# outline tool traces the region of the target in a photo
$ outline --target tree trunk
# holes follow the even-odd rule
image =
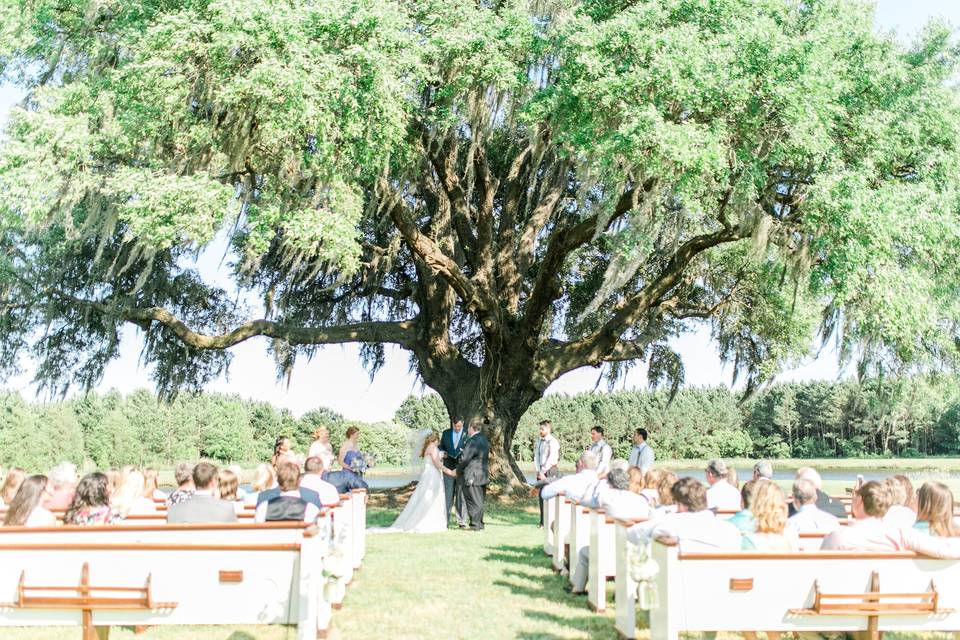
[[[492,392],[481,393],[481,386],[478,380],[470,381],[458,380],[456,385],[437,385],[434,389],[438,392],[446,407],[451,418],[462,417],[466,428],[475,419],[482,424],[482,430],[491,443],[489,466],[491,481],[515,489],[527,485],[527,480],[511,451],[515,434],[521,417],[539,396],[531,397],[517,393],[515,385],[501,385]]]

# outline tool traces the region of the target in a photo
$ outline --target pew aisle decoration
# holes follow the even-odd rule
[[[659,573],[659,566],[653,557],[652,541],[648,540],[644,543],[635,544],[627,542],[626,549],[628,566],[633,579],[637,585],[637,605],[640,609],[649,611],[658,607],[659,603],[659,595],[656,582],[656,578]]]

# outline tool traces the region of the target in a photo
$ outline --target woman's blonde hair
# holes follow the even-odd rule
[[[678,480],[678,476],[671,471],[665,470],[659,478],[655,487],[658,493],[659,505],[670,505],[674,504],[672,489]]]
[[[439,438],[435,432],[431,431],[425,438],[421,451],[420,457],[423,458],[425,455],[426,451],[430,444],[438,442]]]
[[[323,426],[318,426],[313,432],[312,436],[313,440],[319,440],[321,436],[325,434],[325,435],[329,436],[329,431],[327,427]]]
[[[784,494],[781,488],[773,481],[760,481],[756,483],[750,508],[755,520],[757,533],[765,533],[782,534],[786,526],[788,511]]]
[[[925,482],[918,491],[918,521],[929,523],[931,535],[946,537],[957,537],[960,533],[954,522],[954,497],[948,486],[939,482]]]
[[[636,493],[640,493],[645,488],[644,475],[642,471],[637,467],[631,467],[628,469],[629,485],[629,491]]]
[[[11,467],[8,471],[3,483],[2,487],[0,487],[0,498],[6,505],[10,504],[27,476],[22,468],[16,467]]]
[[[264,463],[261,463],[256,467],[252,484],[253,491],[258,492],[267,490],[273,487],[275,479],[275,472],[272,466]]]
[[[237,501],[237,492],[239,485],[239,480],[236,474],[232,471],[225,469],[219,472],[218,477],[218,484],[221,499],[231,501]]]
[[[153,499],[155,490],[156,492],[159,488],[159,474],[157,470],[152,468],[147,468],[143,470],[144,480],[144,484],[143,497]]]

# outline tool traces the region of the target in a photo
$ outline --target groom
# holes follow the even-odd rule
[[[488,440],[481,432],[481,422],[477,419],[472,419],[468,431],[468,437],[462,451],[457,469],[457,481],[463,488],[463,492],[470,521],[470,530],[479,531],[484,530],[483,516],[485,495],[488,482],[488,462],[490,445]]]
[[[464,428],[462,417],[454,417],[451,428],[445,429],[441,435],[439,449],[444,455],[442,463],[448,469],[453,470],[457,468],[467,437]],[[448,520],[452,505],[455,509],[458,525],[461,529],[466,527],[466,518],[464,502],[464,497],[459,479],[444,474],[443,478],[446,501],[446,512]]]

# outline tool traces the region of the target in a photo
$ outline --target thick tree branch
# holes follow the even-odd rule
[[[254,337],[263,336],[283,340],[295,345],[336,344],[354,342],[375,342],[396,344],[411,349],[416,336],[416,320],[408,320],[393,322],[362,322],[329,327],[313,327],[291,326],[263,319],[248,321],[223,334],[203,334],[193,330],[162,306],[145,308],[116,306],[103,302],[87,300],[61,292],[55,292],[57,296],[82,306],[92,309],[105,316],[112,317],[144,327],[156,322],[168,328],[186,345],[200,349],[226,349]]]
[[[616,308],[611,318],[597,331],[579,340],[573,341],[557,348],[558,353],[551,363],[559,368],[551,372],[554,377],[581,366],[598,364],[614,353],[623,333],[642,319],[644,314],[662,312],[659,307],[665,294],[679,282],[691,261],[704,251],[724,243],[736,241],[749,236],[749,231],[738,228],[725,228],[718,231],[697,236],[681,245],[655,279],[640,291],[627,299]],[[648,326],[657,320],[652,316],[648,321]]]

